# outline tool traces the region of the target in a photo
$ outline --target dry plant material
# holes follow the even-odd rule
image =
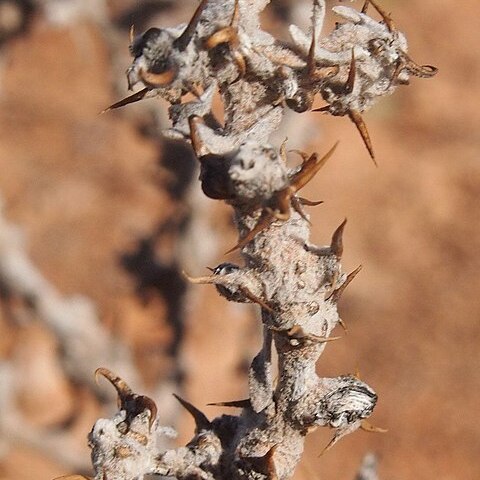
[[[375,160],[372,142],[362,116],[379,98],[393,93],[398,86],[408,84],[411,76],[430,77],[436,73],[435,67],[417,65],[407,53],[407,41],[377,1],[368,0],[361,11],[343,5],[332,8],[339,20],[331,34],[321,33],[326,9],[324,0],[313,0],[312,24],[308,34],[292,24],[290,46],[280,42],[259,28],[259,15],[269,0],[202,0],[186,26],[154,28],[132,39],[130,49],[134,59],[127,73],[130,89],[141,84],[141,90],[109,107],[116,108],[157,95],[169,101],[172,126],[165,134],[190,141],[200,163],[202,191],[211,198],[224,200],[233,207],[240,238],[236,246],[243,258],[243,266],[225,262],[211,269],[211,274],[195,278],[184,275],[195,284],[213,284],[228,301],[256,303],[262,310],[263,343],[249,370],[249,398],[214,404],[242,409],[241,416],[225,415],[211,420],[199,409],[180,397],[175,396],[196,422],[195,436],[185,447],[164,451],[159,450],[158,437],[173,433],[159,423],[156,406],[152,399],[133,393],[125,382],[103,367],[96,372],[111,381],[119,396],[119,411],[113,418],[98,420],[89,436],[96,480],[132,480],[155,474],[184,479],[215,479],[284,480],[291,478],[302,455],[306,435],[319,427],[330,427],[334,433],[324,452],[333,447],[342,437],[360,428],[370,431],[382,431],[366,423],[378,399],[373,389],[353,374],[323,379],[316,374],[316,363],[328,343],[339,338],[331,335],[336,326],[343,325],[336,308],[343,291],[360,271],[360,267],[348,275],[342,272],[343,236],[346,220],[334,231],[330,244],[319,248],[309,242],[310,224],[304,207],[319,204],[298,196],[298,192],[318,173],[337,146],[322,155],[299,152],[304,162],[297,168],[288,168],[285,144],[279,150],[268,144],[269,135],[277,129],[286,107],[302,113],[311,110],[315,95],[320,95],[327,104],[317,111],[350,118],[358,130],[371,157]],[[210,109],[214,91],[219,90],[226,112],[222,123],[215,119]],[[274,380],[271,349],[276,348],[278,360],[278,380]],[[369,5],[382,19],[376,20],[367,15]],[[192,93],[196,99],[182,103],[185,94]]]

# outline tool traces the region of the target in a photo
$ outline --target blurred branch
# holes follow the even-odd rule
[[[20,229],[6,220],[0,204],[0,282],[8,293],[22,298],[38,317],[55,335],[62,349],[64,366],[69,375],[77,381],[89,385],[98,390],[92,374],[99,365],[115,365],[118,370],[124,372],[133,378],[133,382],[137,382],[137,374],[132,362],[130,353],[126,346],[113,337],[100,321],[94,305],[88,298],[79,295],[68,297],[62,296],[55,287],[41,273],[28,256]]]
[[[372,453],[367,453],[364,458],[361,466],[354,480],[379,480],[377,472],[377,460],[376,456]]]
[[[16,376],[22,375],[22,371],[17,371],[14,365],[4,362],[0,362],[0,436],[4,441],[3,448],[18,445],[33,448],[41,452],[53,460],[58,462],[68,468],[78,471],[86,471],[89,467],[88,459],[84,457],[83,452],[72,440],[66,431],[47,431],[34,427],[26,421],[15,406]]]

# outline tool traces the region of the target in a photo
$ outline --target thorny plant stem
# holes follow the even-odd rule
[[[135,480],[150,474],[168,475],[179,479],[236,480],[284,480],[291,478],[302,455],[305,435],[323,425],[335,430],[328,450],[342,437],[361,427],[374,430],[365,420],[372,412],[378,398],[372,388],[353,375],[322,379],[316,375],[316,362],[331,340],[331,333],[341,322],[337,312],[337,301],[358,270],[348,276],[340,269],[346,220],[337,227],[328,246],[319,247],[309,243],[310,221],[304,207],[317,204],[297,195],[300,189],[306,185],[334,152],[334,148],[323,155],[300,153],[304,161],[298,168],[288,168],[285,147],[276,150],[267,140],[278,127],[286,107],[300,113],[311,110],[315,95],[321,96],[327,104],[316,111],[349,117],[358,129],[371,157],[375,160],[371,139],[361,114],[383,96],[393,93],[398,86],[408,84],[411,76],[427,77],[436,74],[435,67],[416,65],[407,53],[406,38],[376,1],[368,0],[361,11],[343,5],[332,8],[339,20],[334,31],[321,37],[326,6],[324,0],[313,0],[312,27],[307,34],[293,24],[290,28],[292,43],[287,46],[260,29],[259,15],[269,0],[202,0],[187,26],[154,28],[133,39],[130,48],[134,60],[127,73],[130,89],[140,85],[140,92],[112,105],[111,109],[156,96],[169,100],[172,126],[165,134],[191,143],[200,163],[200,178],[203,192],[212,199],[224,200],[233,207],[239,235],[238,244],[231,249],[240,251],[245,264],[221,263],[209,275],[190,279],[194,283],[214,284],[221,295],[230,301],[255,303],[261,308],[264,333],[262,348],[253,360],[249,372],[249,399],[223,404],[243,408],[240,416],[224,415],[211,421],[199,410],[183,399],[177,398],[196,420],[195,437],[184,447],[160,452],[158,436],[172,434],[156,417],[157,408],[152,399],[133,393],[126,384],[105,368],[97,370],[114,384],[120,399],[119,412],[111,419],[98,419],[89,437],[96,480]],[[217,89],[223,99],[225,114],[224,125],[213,116],[210,103]],[[273,377],[272,348],[278,353],[278,380]],[[375,20],[366,14],[370,4],[382,20]],[[193,93],[195,100],[181,103],[186,93]]]

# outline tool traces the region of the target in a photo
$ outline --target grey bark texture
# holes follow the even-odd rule
[[[317,204],[298,196],[298,192],[321,168],[335,150],[335,146],[323,155],[300,153],[304,162],[294,169],[288,166],[285,144],[278,149],[268,143],[269,137],[278,127],[286,108],[299,112],[311,110],[314,97],[319,94],[327,104],[318,110],[338,116],[347,115],[355,124],[373,160],[373,147],[361,114],[381,97],[393,93],[398,86],[408,84],[410,76],[430,77],[436,73],[435,67],[418,65],[408,56],[405,36],[397,30],[390,17],[372,0],[366,2],[361,12],[343,5],[332,8],[338,19],[337,27],[329,34],[322,33],[326,7],[324,0],[314,0],[309,32],[290,26],[291,44],[281,43],[260,28],[259,15],[268,0],[203,0],[188,24],[173,27],[153,28],[132,39],[130,48],[134,60],[127,73],[130,88],[142,85],[142,89],[109,108],[117,108],[145,98],[161,97],[169,101],[172,126],[165,134],[191,143],[199,160],[201,186],[207,197],[224,200],[232,206],[240,238],[233,250],[240,249],[244,264],[222,263],[206,276],[188,279],[197,284],[213,284],[228,301],[256,303],[261,308],[264,337],[262,348],[252,362],[249,374],[249,398],[223,405],[242,409],[239,416],[226,415],[210,420],[189,402],[177,398],[193,416],[197,425],[194,437],[185,447],[164,451],[159,448],[159,437],[174,433],[162,425],[153,399],[133,393],[125,382],[104,367],[97,371],[113,384],[119,395],[119,411],[113,418],[98,420],[89,437],[96,480],[131,480],[154,474],[184,479],[217,479],[282,480],[291,478],[302,455],[306,434],[319,427],[330,427],[334,432],[329,448],[343,436],[359,428],[372,429],[365,421],[374,409],[378,397],[372,388],[353,375],[321,379],[316,373],[316,364],[340,321],[336,305],[342,293],[359,269],[346,276],[341,267],[345,221],[334,231],[330,245],[316,246],[309,241],[310,225],[305,207]],[[221,123],[212,115],[211,104],[215,90],[220,92],[226,116]],[[278,377],[274,380],[272,349],[276,348]],[[378,22],[366,14],[370,4],[381,18]],[[193,93],[197,99],[182,103],[183,95]]]

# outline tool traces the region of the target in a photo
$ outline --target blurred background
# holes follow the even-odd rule
[[[186,286],[180,272],[203,276],[206,267],[239,258],[222,254],[236,242],[229,208],[201,195],[195,162],[189,148],[161,137],[168,123],[165,102],[154,99],[101,115],[103,108],[127,95],[124,71],[129,64],[128,32],[132,24],[138,33],[151,26],[171,26],[188,20],[198,2],[192,0],[0,0],[0,479],[47,480],[66,473],[91,473],[86,436],[96,419],[116,411],[112,388],[94,383],[93,372],[99,366],[107,367],[158,402],[161,422],[179,429],[178,445],[190,440],[194,425],[177,407],[171,393],[177,392],[213,417],[223,412],[205,403],[243,398],[246,393],[246,368],[260,346],[258,312],[250,306],[227,303],[209,286]],[[406,32],[413,60],[440,68],[434,79],[414,79],[365,115],[380,167],[375,169],[354,126],[346,119],[311,113],[288,115],[274,143],[278,146],[287,134],[290,148],[324,152],[339,138],[341,142],[335,155],[303,195],[326,203],[311,210],[313,242],[328,245],[332,232],[346,216],[344,270],[351,271],[360,263],[364,268],[345,294],[339,307],[349,334],[328,347],[317,365],[320,376],[336,376],[357,371],[380,395],[371,423],[390,430],[385,434],[354,433],[326,454],[317,458],[333,433],[322,428],[307,438],[305,456],[295,476],[296,480],[352,480],[366,452],[377,453],[381,479],[478,479],[480,470],[479,396],[480,392],[480,165],[478,155],[480,144],[480,76],[478,6],[477,0],[381,0],[401,31]],[[289,22],[308,25],[310,2],[273,0],[262,19],[266,29],[285,39]]]

